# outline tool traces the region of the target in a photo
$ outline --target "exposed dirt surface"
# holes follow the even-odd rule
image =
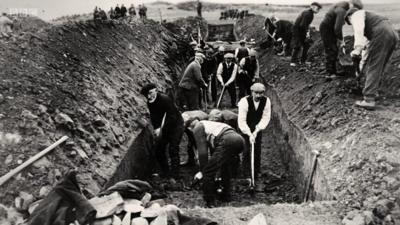
[[[262,75],[276,89],[286,111],[291,119],[306,132],[309,140],[314,148],[321,151],[320,165],[327,174],[329,185],[340,202],[344,211],[349,211],[355,209],[371,209],[379,199],[395,199],[399,197],[400,179],[398,174],[400,163],[398,148],[400,144],[400,94],[400,48],[397,48],[389,63],[381,85],[380,97],[378,101],[379,106],[374,112],[355,107],[354,101],[362,98],[361,93],[354,76],[332,79],[324,78],[324,54],[322,44],[318,34],[314,34],[314,45],[310,52],[311,64],[294,68],[288,67],[290,59],[274,56],[270,50],[262,53],[260,60]],[[352,37],[346,37],[346,43],[349,49],[352,44]],[[247,25],[255,23],[252,19]]]
[[[61,174],[69,169],[78,169],[82,186],[95,195],[113,172],[146,118],[147,108],[143,98],[138,92],[145,82],[156,82],[162,90],[172,89],[181,65],[180,61],[186,58],[187,42],[181,42],[180,37],[170,32],[156,23],[150,21],[127,24],[122,22],[111,21],[100,23],[86,22],[71,22],[49,27],[39,32],[31,32],[30,28],[7,39],[0,39],[0,121],[1,146],[0,159],[0,173],[4,174],[28,159],[64,135],[68,135],[70,139],[64,144],[24,171],[1,187],[0,202],[10,204],[21,191],[25,191],[38,198],[42,187],[50,188]]]

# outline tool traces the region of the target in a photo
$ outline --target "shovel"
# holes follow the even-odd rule
[[[224,84],[223,86],[220,97],[219,98],[216,108],[218,109],[221,102],[222,98],[224,94],[225,88],[226,87]]]
[[[252,142],[251,145],[251,174],[250,192],[251,195],[254,195],[255,191],[255,179],[254,162],[254,142]]]

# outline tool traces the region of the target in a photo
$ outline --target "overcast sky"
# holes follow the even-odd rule
[[[5,12],[14,11],[29,11],[34,14],[36,14],[40,17],[46,19],[51,19],[58,16],[91,12],[95,5],[108,10],[111,6],[115,6],[117,3],[120,4],[130,5],[132,3],[136,5],[146,3],[154,2],[154,0],[0,0],[0,10]],[[214,0],[208,2],[231,3],[259,3],[282,4],[308,4],[312,2],[312,0]],[[399,3],[400,0],[364,0],[363,3]],[[317,0],[322,3],[336,2],[335,0]],[[166,0],[169,2],[176,3],[188,0]]]

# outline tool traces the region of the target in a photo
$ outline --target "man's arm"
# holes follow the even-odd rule
[[[257,58],[256,60],[256,68],[254,78],[258,78],[257,79],[260,77],[259,72],[259,67],[260,69],[259,64],[259,62]]]
[[[217,70],[217,78],[220,83],[223,84],[222,74],[223,70],[223,66],[222,63],[220,63]]]
[[[203,124],[199,122],[193,129],[193,133],[197,150],[199,163],[200,169],[200,172],[208,162],[208,150],[207,139],[205,131],[204,126]]]
[[[256,126],[256,130],[257,132],[265,129],[269,123],[271,116],[271,103],[269,98],[267,96],[266,104],[263,111],[262,117],[260,121]]]
[[[358,10],[353,14],[351,18],[351,22],[353,26],[354,34],[354,39],[355,39],[354,43],[354,47],[355,49],[358,48],[363,49],[366,45],[368,41],[364,34],[365,24],[365,11],[363,10]]]
[[[235,51],[235,57],[236,59],[239,51],[239,48],[236,48]]]
[[[227,81],[226,85],[228,85],[235,81],[237,73],[238,68],[237,64],[234,64],[234,68],[231,75],[230,79]]]
[[[335,34],[337,38],[338,39],[342,41],[343,40],[343,36],[342,29],[344,25],[345,21],[345,18],[346,10],[340,7],[335,10],[336,14],[336,19],[334,29]]]
[[[207,85],[202,76],[201,69],[201,67],[196,65],[191,65],[193,66],[192,71],[193,69],[194,76],[198,83],[203,87],[207,87]]]
[[[238,126],[242,133],[250,136],[251,135],[252,135],[251,131],[247,123],[248,104],[246,98],[243,98],[239,101],[238,106]]]
[[[243,58],[240,60],[239,67],[239,73],[240,73],[244,72],[245,60],[245,58]]]

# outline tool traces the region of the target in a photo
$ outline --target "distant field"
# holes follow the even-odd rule
[[[258,4],[241,4],[239,5],[226,5],[226,8],[233,8],[241,10],[248,10],[252,13],[268,16],[274,15],[281,19],[293,21],[304,8],[297,6],[277,6],[275,5],[269,6]],[[152,4],[148,6],[148,17],[159,21],[161,16],[163,20],[172,21],[178,18],[197,15],[195,11],[190,11],[178,9],[176,5]],[[388,17],[396,29],[400,29],[400,3],[396,3],[394,4],[380,4],[366,5],[365,9],[369,10]],[[221,9],[216,9],[218,10],[203,11],[203,16],[211,23],[217,23],[220,15]],[[315,18],[312,25],[318,29],[319,24],[329,7],[330,6],[325,6],[322,10]],[[351,27],[346,25],[343,30],[347,34],[351,34]]]

